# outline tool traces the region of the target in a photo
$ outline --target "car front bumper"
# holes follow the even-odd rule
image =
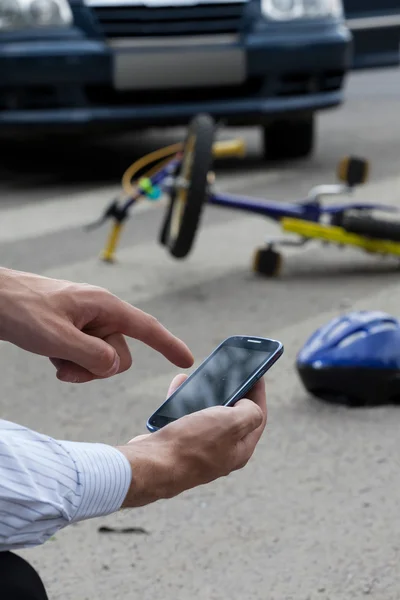
[[[125,40],[115,43],[86,38],[77,30],[64,38],[34,39],[9,39],[0,43],[0,130],[14,128],[95,127],[113,125],[140,127],[185,123],[197,112],[207,112],[218,118],[237,124],[255,123],[282,113],[308,112],[338,105],[343,101],[343,81],[351,61],[350,33],[343,27],[334,25],[311,29],[294,28],[289,35],[278,28],[255,31],[244,36],[220,36],[198,39],[191,37],[172,40],[137,42]]]

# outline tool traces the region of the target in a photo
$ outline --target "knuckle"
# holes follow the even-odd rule
[[[97,361],[104,367],[109,367],[111,368],[113,364],[115,355],[113,350],[112,348],[107,346],[108,345],[103,345],[98,347],[97,352]]]
[[[236,413],[235,412],[232,416],[234,417],[231,422],[230,427],[231,432],[232,436],[236,438],[241,436],[242,435],[244,430],[248,427],[248,418],[244,419],[243,416]]]
[[[109,294],[109,292],[101,287],[86,283],[81,283],[79,284],[71,284],[69,288],[69,294],[72,299],[75,300],[76,305],[80,307],[90,305],[88,306],[100,305],[105,302],[105,300]]]
[[[110,291],[102,287],[94,285],[92,285],[89,290],[93,296],[99,299],[99,300],[103,300],[111,298],[113,295]]]
[[[86,283],[76,284],[78,290],[86,295],[90,294],[91,297],[98,298],[102,298],[110,296],[111,292],[104,288],[100,286],[92,284]]]
[[[227,415],[227,411],[226,407],[220,406],[213,406],[207,409],[207,414],[210,419],[213,422],[214,426],[218,426],[222,423],[225,423],[225,418]]]
[[[250,457],[241,457],[237,464],[237,469],[240,470],[246,467],[250,459]]]
[[[226,460],[223,464],[221,469],[220,469],[222,478],[223,477],[226,477],[230,475],[235,469],[235,467],[231,460]]]
[[[232,426],[234,430],[234,434],[237,435],[241,435],[246,428],[247,430],[248,424],[248,417],[243,419],[243,415],[236,415],[236,417],[235,421]]]
[[[251,425],[253,429],[254,430],[261,426],[263,421],[263,415],[260,409],[256,408],[258,409],[252,411],[251,421]]]
[[[240,470],[244,468],[248,463],[252,455],[252,452],[247,450],[248,449],[243,449],[238,455],[236,459],[236,470]]]
[[[91,292],[96,289],[97,286],[84,282],[80,283],[72,283],[69,285],[69,289],[74,292],[77,293],[85,293]]]
[[[148,330],[152,330],[156,327],[158,327],[160,322],[159,321],[154,315],[148,313],[144,313],[146,323]]]
[[[239,431],[247,430],[248,431],[253,431],[259,428],[263,421],[263,415],[261,410],[257,406],[252,403],[249,407],[245,419],[242,417],[239,419],[237,424]]]

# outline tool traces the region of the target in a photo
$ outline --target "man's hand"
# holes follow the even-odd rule
[[[57,376],[60,380],[73,383],[81,383],[112,376],[127,370],[132,364],[131,355],[124,336],[135,338],[163,354],[169,361],[182,368],[189,368],[193,363],[193,356],[185,344],[166,329],[153,317],[123,301],[104,289],[86,284],[78,284],[0,268],[0,339],[10,342],[26,350],[49,358],[57,370]]]
[[[142,506],[161,499],[171,498],[187,490],[213,481],[245,466],[251,457],[266,425],[267,413],[264,379],[261,379],[253,388],[247,399],[241,400],[232,407],[212,407],[184,417],[166,426],[157,432],[137,437],[128,444],[118,448],[130,462],[132,469],[132,483],[122,508]],[[172,381],[168,396],[187,378],[183,374]]]

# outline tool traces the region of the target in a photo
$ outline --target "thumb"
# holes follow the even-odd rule
[[[247,398],[243,398],[235,404],[232,408],[234,412],[238,425],[237,429],[238,439],[241,439],[258,429],[264,423],[264,416],[261,408],[253,401]]]
[[[97,377],[110,377],[114,375],[118,372],[120,364],[120,358],[115,348],[102,339],[83,332],[73,326],[67,335],[67,342],[59,354],[59,358],[69,361],[78,365],[85,369]]]
[[[136,442],[141,441],[147,438],[153,434],[148,433],[150,434],[142,434],[131,439],[128,443],[128,444],[132,444]]]
[[[167,394],[167,398],[172,395],[172,393],[176,391],[182,384],[187,379],[187,375],[183,374],[177,374],[179,375],[175,376],[170,385]]]

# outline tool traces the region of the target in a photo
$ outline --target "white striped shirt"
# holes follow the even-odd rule
[[[129,462],[121,452],[110,446],[103,444],[59,441],[8,421],[0,420],[0,551],[30,547],[42,544],[58,531],[71,523],[95,517],[108,515],[120,509],[131,483],[132,474]]]

